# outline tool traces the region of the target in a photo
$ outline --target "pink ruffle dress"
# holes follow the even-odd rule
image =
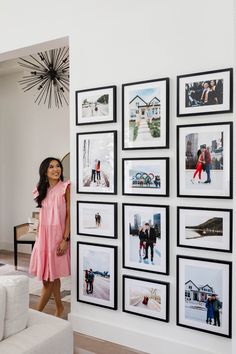
[[[57,249],[59,244],[63,238],[65,228],[66,214],[66,206],[65,193],[70,181],[64,182],[60,181],[53,187],[48,188],[46,197],[42,202],[42,207],[40,208],[39,221],[39,229],[35,244],[32,252],[29,269],[29,273],[35,276],[40,280],[48,280],[53,281],[58,278],[65,277],[70,275],[70,251],[68,246],[67,251],[63,256],[57,256]],[[34,198],[36,198],[38,194],[37,188],[33,192]]]

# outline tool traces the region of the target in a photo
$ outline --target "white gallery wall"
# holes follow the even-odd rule
[[[191,1],[187,0],[126,0],[120,1],[110,0],[70,1],[54,0],[48,1],[42,0],[37,12],[38,24],[30,1],[24,0],[19,4],[11,0],[7,2],[0,0],[1,7],[0,18],[0,33],[9,33],[1,39],[0,51],[2,60],[14,55],[14,50],[57,38],[69,36],[71,72],[70,133],[72,195],[71,209],[72,213],[72,299],[70,319],[75,330],[151,353],[156,354],[195,354],[199,353],[232,354],[236,349],[235,326],[236,322],[235,317],[236,306],[233,300],[233,338],[229,339],[176,326],[176,254],[231,260],[235,257],[235,250],[233,255],[207,251],[187,250],[176,247],[176,206],[186,206],[234,208],[235,200],[186,199],[176,197],[176,124],[234,121],[233,114],[176,119],[176,75],[231,67],[235,68],[235,52],[234,1],[208,0]],[[114,311],[80,303],[76,299],[77,272],[76,245],[79,238],[76,234],[76,202],[77,200],[114,201],[119,202],[118,215],[118,240],[104,242],[118,245],[118,310]],[[121,83],[154,79],[163,77],[170,77],[170,149],[121,152]],[[170,205],[170,276],[163,276],[122,269],[121,253],[122,247],[121,206],[123,202]],[[75,190],[76,182],[76,132],[105,130],[116,129],[118,134],[118,196],[77,195]],[[163,323],[122,313],[122,296],[121,279],[122,273],[170,282],[170,323]],[[121,193],[121,157],[137,157],[157,157],[162,156],[170,158],[170,198],[132,197],[124,197]],[[117,85],[118,91],[118,123],[80,128],[75,126],[75,90],[104,86]],[[79,237],[83,241],[105,243],[100,239]],[[232,287],[235,295],[235,280]],[[234,145],[234,162],[236,154]],[[47,9],[45,13],[43,3]]]
[[[24,73],[15,66],[13,72],[10,71],[5,74],[0,75],[0,129],[1,153],[0,157],[1,165],[1,197],[0,202],[1,208],[0,249],[13,249],[13,226],[27,222],[29,217],[35,209],[35,204],[32,197],[32,191],[38,181],[39,177],[38,171],[39,165],[43,159],[49,156],[55,156],[61,158],[69,151],[69,107],[65,106],[61,109],[54,108],[49,110],[45,104],[39,106],[34,103],[35,97],[34,92],[30,92],[24,93],[18,82]],[[31,246],[21,245],[18,250],[25,251],[31,250]],[[7,67],[7,63],[3,66]]]

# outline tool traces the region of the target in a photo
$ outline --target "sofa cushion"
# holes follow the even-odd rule
[[[0,342],[0,353],[3,354],[73,354],[73,333],[71,325],[69,322],[41,312],[29,309],[29,316],[27,326],[27,328],[19,333]]]
[[[0,284],[5,287],[6,293],[6,307],[4,325],[4,329],[3,338],[6,338],[22,330],[26,327],[28,317],[29,299],[29,277],[22,275],[8,275],[0,276]]]
[[[5,310],[6,308],[6,291],[4,287],[0,284],[0,341],[1,341],[3,337],[4,327]]]

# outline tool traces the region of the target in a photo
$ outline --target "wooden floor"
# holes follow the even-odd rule
[[[74,354],[146,354],[142,352],[138,352],[127,347],[122,346],[95,338],[74,332]],[[18,260],[18,270],[28,270],[30,255],[21,253],[19,253]],[[0,251],[0,263],[13,265],[13,252],[5,251]],[[44,311],[46,313],[53,315],[55,310],[55,308],[53,299],[50,299]],[[30,295],[30,308],[36,308],[39,297],[35,295]],[[62,318],[66,320],[70,311],[70,302],[63,302],[65,310]],[[1,274],[1,266],[0,268],[0,276]]]

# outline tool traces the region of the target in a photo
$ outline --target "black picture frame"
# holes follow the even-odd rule
[[[183,327],[211,334],[229,338],[232,338],[232,262],[206,258],[183,256],[177,255],[177,291],[176,293],[177,325]],[[218,315],[213,315],[213,323],[212,320],[212,314],[206,312],[206,304],[203,300],[215,293],[222,306],[222,312]],[[219,276],[212,276],[214,271],[219,273],[222,272],[221,277],[221,281],[219,281]],[[223,291],[223,294],[222,299],[219,294],[218,293]],[[226,291],[221,290],[225,285]],[[208,275],[209,282],[205,282]],[[216,326],[212,325],[216,320]],[[188,279],[190,274],[192,279]],[[202,299],[198,299],[199,295]],[[195,306],[195,302],[199,305]],[[201,294],[201,289],[203,290]]]
[[[233,69],[231,68],[209,71],[177,76],[177,117],[218,114],[227,113],[233,113]],[[211,87],[212,80],[216,84]],[[204,88],[205,83],[208,87]]]
[[[116,239],[118,238],[117,215],[117,202],[107,202],[77,201],[77,235],[82,236],[86,236],[112,239]],[[107,230],[105,229],[102,234],[101,229],[101,228],[98,224],[97,231],[98,232],[92,233],[88,231],[83,232],[83,231],[80,220],[83,216],[83,214],[80,209],[80,204],[81,206],[86,205],[90,206],[91,210],[92,206],[96,206],[103,208],[102,213],[100,210],[101,220],[101,224],[103,223],[104,215],[108,216],[110,225],[108,226],[107,224]],[[90,226],[88,230],[95,228]],[[105,213],[108,213],[111,212],[111,215]],[[111,231],[111,233],[109,236],[109,231]],[[110,210],[113,209],[112,211]]]
[[[233,241],[233,210],[231,209],[212,208],[194,207],[187,207],[177,206],[177,247],[189,248],[232,253]],[[198,220],[204,220],[196,225],[198,228],[192,238],[189,237],[190,241],[186,241],[188,237],[184,237],[187,232],[186,227],[185,220],[189,220],[187,221],[190,222],[191,212],[194,213],[195,210],[195,218],[197,217]],[[217,231],[223,239],[224,236],[226,246],[219,247],[220,243],[214,240],[212,241],[210,239],[213,235],[213,239],[217,236]],[[211,229],[214,222],[215,218],[216,227],[218,228],[215,232]],[[201,243],[201,238],[205,239],[203,237],[208,236],[208,240]],[[190,213],[185,215],[181,215],[181,211],[184,213],[189,211]],[[219,227],[222,227],[222,232],[220,232]],[[206,234],[211,231],[210,236]],[[205,212],[205,219],[202,218]],[[190,229],[190,233],[193,228],[188,227]],[[224,213],[225,214],[225,221],[224,218]],[[183,229],[185,225],[185,231]],[[214,241],[216,242],[214,247]]]
[[[110,309],[117,310],[117,291],[118,287],[117,268],[117,259],[118,247],[116,246],[93,243],[89,243],[78,241],[77,244],[77,301],[80,302],[96,306]],[[91,296],[90,292],[87,292],[85,288],[85,284],[84,268],[83,270],[81,264],[83,261],[83,252],[86,248],[92,252],[95,252],[96,249],[102,251],[106,257],[106,254],[112,258],[109,263],[110,267],[106,275],[104,270],[93,272],[98,274],[94,275],[101,278],[96,290],[96,276],[95,278],[93,288],[95,292],[96,296]],[[102,294],[99,290],[99,287],[107,287],[107,282],[102,281],[103,276],[106,280],[109,276],[109,280],[111,279],[110,285],[109,292],[110,299],[105,299],[101,298]],[[86,264],[89,264],[88,268],[91,268],[91,264],[96,265],[96,255],[92,253],[89,259],[86,260]],[[105,262],[104,257],[103,258],[103,267]],[[82,288],[80,287],[83,282]],[[94,267],[91,269],[94,270]]]
[[[102,124],[116,122],[117,116],[116,111],[117,113],[117,87],[114,85],[110,86],[106,86],[80,90],[75,91],[76,118],[76,126],[79,126],[95,124]],[[101,97],[108,96],[108,103],[106,103],[106,107],[102,107],[101,113],[104,113],[100,116],[95,112],[99,112],[99,105],[104,104],[97,101],[94,103],[88,103],[91,106],[89,107],[92,113],[90,116],[82,118],[81,117],[83,114],[82,99],[86,100],[93,96],[93,100],[97,97],[93,95],[101,95]],[[96,114],[97,120],[93,118],[93,114]],[[111,102],[109,104],[109,95],[111,96],[110,99]],[[105,111],[108,110],[108,114],[106,115],[107,112]],[[96,110],[98,106],[98,110]],[[94,108],[92,106],[93,104]]]
[[[148,196],[153,197],[161,196],[162,197],[169,197],[169,157],[163,157],[155,158],[151,157],[149,158],[122,158],[122,194],[125,195]],[[130,176],[130,169],[128,165],[132,163],[134,168],[140,168],[140,164],[145,164],[149,163],[150,172],[146,171],[141,171],[137,172],[135,178]],[[155,183],[155,179],[159,176],[159,182]],[[152,179],[146,182],[145,180],[147,177]],[[141,177],[145,175],[145,179]],[[163,179],[164,181],[164,187],[163,184]],[[130,184],[132,179],[132,184]],[[133,192],[132,190],[137,190]]]
[[[135,277],[127,275],[123,275],[122,279],[123,281],[123,288],[122,299],[123,297],[122,306],[122,310],[127,313],[139,316],[164,322],[169,322],[169,283],[155,280],[147,279],[139,277]],[[141,299],[138,303],[135,298],[135,305],[127,304],[127,295],[128,285],[129,280],[132,283],[133,280],[133,287],[135,282],[140,284],[139,286],[150,284],[150,288],[152,285],[151,291],[157,290],[159,291],[158,295],[151,294],[153,295],[150,297],[143,295],[143,301]],[[159,307],[159,306],[165,308],[160,313],[159,318],[157,313],[155,317],[154,305],[152,309],[142,309],[144,308],[139,309],[139,312],[135,311],[135,307],[142,301],[142,305],[143,304],[147,305],[151,298],[152,304],[156,303],[155,309]],[[153,297],[161,297],[160,306],[157,300],[153,300]],[[163,290],[164,296],[162,293]]]
[[[232,146],[233,142],[233,122],[224,122],[222,123],[211,123],[184,125],[177,126],[177,197],[196,198],[233,199],[233,150]],[[205,151],[209,150],[212,161],[209,166],[210,173],[211,177],[214,171],[215,177],[210,179],[210,183],[207,182],[208,178],[208,174],[204,175],[207,179],[199,183],[193,177],[196,171],[197,161],[197,153],[205,144]],[[197,145],[195,137],[201,141]],[[214,135],[214,141],[212,140],[212,132]],[[218,174],[224,170],[225,174]],[[213,164],[212,166],[214,156],[215,168]],[[187,142],[186,137],[190,137]],[[223,157],[223,151],[224,153],[224,160]],[[188,169],[186,167],[188,163]],[[219,171],[217,176],[216,174]]]
[[[135,82],[122,84],[122,150],[152,149],[169,148],[169,78],[159,78],[161,79],[157,79]],[[149,128],[152,133],[149,134],[151,138],[159,139],[159,141],[150,141],[144,140],[137,144],[136,138],[130,143],[130,124],[132,120],[132,125],[136,120],[136,128],[142,123],[145,128]],[[144,91],[142,96],[142,91],[146,90],[150,88],[153,92],[153,97],[148,97]],[[160,124],[158,125],[160,118],[164,121],[162,124],[163,134],[161,135]],[[135,99],[139,101],[135,103],[133,108],[129,107]],[[152,130],[147,124],[154,124]],[[134,97],[130,98],[132,88]],[[162,112],[160,107],[162,104]],[[152,136],[154,135],[159,135],[161,136]],[[141,105],[137,104],[141,102]]]
[[[101,131],[85,133],[76,133],[76,164],[77,178],[76,185],[77,193],[86,194],[108,194],[117,195],[117,131],[113,130],[107,131]],[[90,138],[90,142],[88,155],[91,154],[91,139],[94,139],[93,154],[99,154],[98,149],[103,148],[105,155],[112,155],[111,161],[105,162],[111,164],[111,177],[110,182],[106,176],[105,182],[106,186],[104,188],[100,182],[100,185],[88,186],[81,185],[81,180],[84,180],[84,175],[83,177],[84,169],[80,166],[83,162],[84,157],[83,153],[84,145],[84,141]],[[112,144],[110,151],[107,151],[109,144]],[[87,184],[92,182],[90,175],[89,180]],[[80,144],[80,138],[83,141]],[[108,140],[105,140],[106,135]],[[86,145],[88,150],[88,143],[87,145]],[[102,179],[102,173],[101,176]]]
[[[123,249],[122,258],[123,268],[152,273],[169,275],[169,206],[165,205],[142,204],[124,203],[122,205],[122,229]],[[159,225],[160,234],[156,236],[156,240],[153,244],[153,251],[148,249],[148,257],[147,262],[143,258],[147,256],[145,248],[141,249],[140,246],[140,242],[137,232],[133,232],[131,237],[131,224],[136,225],[136,228],[138,228],[148,221],[150,224],[150,219],[153,224],[149,226],[153,227],[154,223],[158,223]],[[149,262],[149,253],[152,258],[151,252],[153,252],[153,262]],[[141,255],[141,252],[146,253]],[[136,236],[136,239],[133,237]],[[143,214],[139,214],[143,212]]]

